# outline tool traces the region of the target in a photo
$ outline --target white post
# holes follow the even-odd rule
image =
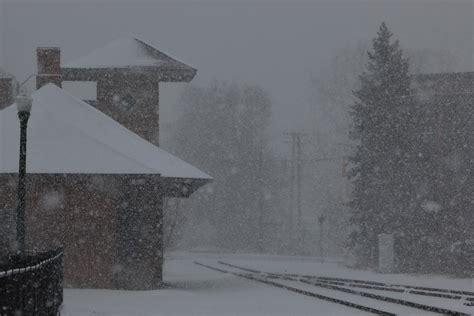
[[[392,234],[378,234],[379,261],[379,272],[384,273],[394,273],[394,239]]]

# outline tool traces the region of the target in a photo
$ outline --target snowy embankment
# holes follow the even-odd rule
[[[107,316],[138,315],[281,315],[369,315],[367,313],[332,303],[308,297],[241,278],[211,270],[194,264],[195,260],[216,265],[218,260],[225,260],[240,265],[271,272],[302,273],[338,277],[357,278],[395,283],[403,283],[474,291],[474,284],[472,279],[451,279],[443,277],[424,277],[401,275],[381,275],[374,273],[350,270],[335,263],[319,263],[317,259],[247,255],[229,255],[174,253],[168,257],[165,266],[165,281],[170,285],[167,289],[152,291],[122,291],[66,289],[64,307],[62,315],[71,316],[100,315]]]

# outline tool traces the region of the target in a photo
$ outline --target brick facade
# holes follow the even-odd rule
[[[115,70],[111,70],[108,73],[100,77],[97,82],[97,109],[111,117],[125,127],[152,143],[158,146],[159,142],[159,82],[148,76],[137,74],[130,74]]]
[[[164,187],[168,188],[167,196],[187,197],[193,190],[184,190],[193,182],[180,179],[162,178],[158,175],[54,174],[28,174],[26,213],[27,246],[31,249],[63,245],[65,249],[65,286],[79,288],[100,288],[144,290],[157,288],[161,285],[163,260],[162,243],[162,226]],[[196,75],[196,70],[181,63],[176,71],[172,68],[160,69],[156,67],[111,69],[103,68],[61,68],[61,53],[58,47],[41,47],[37,49],[37,68],[36,84],[37,90],[49,82],[61,87],[63,81],[93,81],[97,83],[97,97],[95,107],[128,129],[157,146],[159,142],[159,81],[189,81]],[[0,174],[0,181],[5,184],[0,187],[0,209],[14,209],[16,204],[17,174]],[[0,78],[0,110],[2,102],[9,105],[11,96],[3,92],[2,85],[8,83]]]
[[[50,248],[62,244],[65,248],[65,286],[77,288],[117,288],[143,290],[157,288],[162,282],[162,257],[160,252],[162,205],[159,176],[143,175],[117,175],[29,174],[27,187],[26,222],[27,231],[26,240],[28,249]],[[0,180],[4,185],[0,186],[0,209],[15,209],[16,203],[17,175],[2,174]]]
[[[60,57],[61,53],[60,48],[56,47],[38,47],[37,50],[37,68],[36,85],[36,89],[39,89],[43,86],[49,83],[55,83],[58,87],[62,87],[61,65],[60,64],[61,59]]]

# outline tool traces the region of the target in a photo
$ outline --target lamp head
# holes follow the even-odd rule
[[[32,98],[24,93],[22,93],[16,97],[15,100],[19,114],[21,112],[28,112],[28,114],[31,110],[32,104]]]

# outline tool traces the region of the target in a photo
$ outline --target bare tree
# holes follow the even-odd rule
[[[164,230],[163,235],[164,250],[167,251],[173,249],[179,242],[183,232],[185,226],[186,220],[185,214],[183,214],[181,206],[181,200],[176,198],[170,198],[168,197],[164,199]]]

